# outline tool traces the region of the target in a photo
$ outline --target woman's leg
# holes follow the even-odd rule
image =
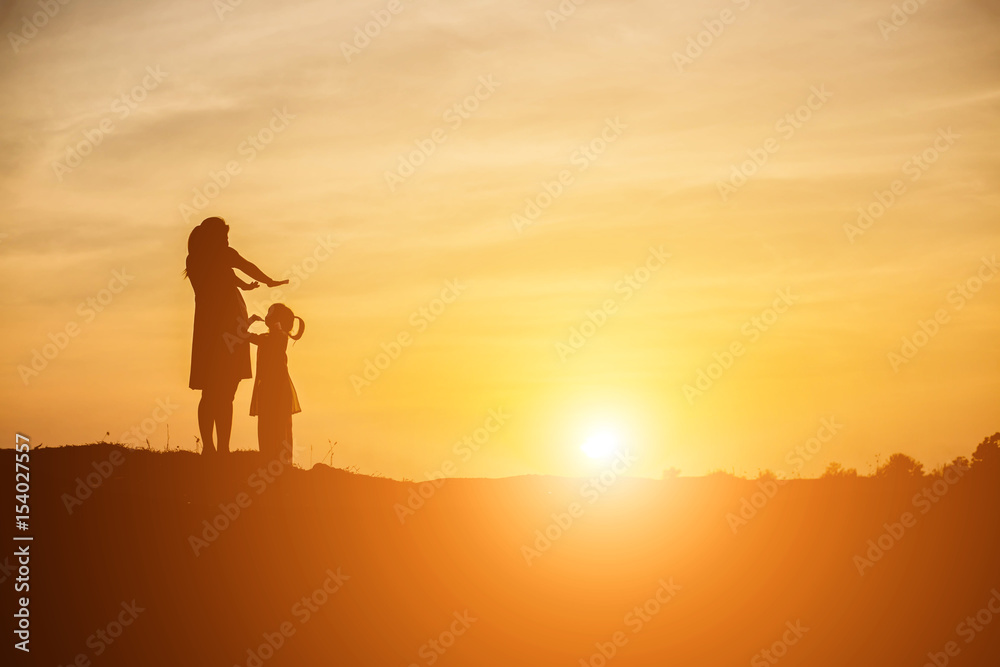
[[[233,404],[239,379],[227,381],[222,388],[215,411],[215,423],[218,440],[218,450],[220,454],[229,453],[229,449],[233,418]]]
[[[202,443],[202,453],[206,455],[210,455],[216,452],[213,440],[214,420],[214,407],[210,390],[206,389],[202,391],[202,396],[198,405],[198,420]]]
[[[257,432],[258,436],[258,449],[265,461],[267,461],[269,452],[268,427],[268,422],[266,414],[258,414]]]
[[[232,427],[233,415],[233,399],[227,400],[220,400],[216,409],[215,418],[216,429],[218,437],[218,450],[220,454],[228,454]]]

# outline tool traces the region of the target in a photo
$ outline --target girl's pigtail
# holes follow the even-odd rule
[[[297,320],[299,324],[297,333],[293,334],[289,332],[289,337],[294,340],[300,339],[304,332],[305,326],[304,321],[301,317],[295,316],[293,320]]]

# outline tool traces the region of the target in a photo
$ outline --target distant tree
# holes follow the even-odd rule
[[[970,469],[971,463],[967,457],[963,456],[958,456],[949,463],[942,464],[934,468],[931,472],[927,473],[928,477],[941,478],[948,469],[956,469],[961,474]]]
[[[1000,431],[984,439],[977,447],[972,456],[972,462],[974,466],[982,468],[995,468],[1000,466]]]
[[[728,471],[721,469],[716,469],[711,471],[705,476],[707,479],[724,480],[735,480],[740,479],[732,471]]]
[[[824,478],[857,478],[858,476],[857,470],[853,468],[849,469],[844,468],[838,461],[829,463],[821,477]]]
[[[967,457],[963,456],[957,456],[949,465],[963,470],[971,468],[971,462]]]
[[[886,463],[878,468],[876,472],[876,477],[880,478],[897,480],[919,478],[924,476],[923,465],[911,457],[901,453],[896,453],[890,456]]]

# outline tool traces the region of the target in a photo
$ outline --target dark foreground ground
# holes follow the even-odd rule
[[[64,665],[232,665],[527,666],[733,665],[844,666],[1000,665],[1000,467],[987,461],[947,476],[805,480],[778,484],[718,476],[660,481],[611,478],[583,487],[585,480],[533,477],[492,480],[448,480],[439,488],[424,484],[423,507],[416,502],[419,485],[361,476],[322,466],[307,472],[274,463],[266,477],[257,470],[266,463],[253,453],[236,453],[222,466],[211,466],[192,452],[158,453],[100,444],[31,452],[30,569],[31,658],[13,650],[15,560],[9,535],[0,554],[5,642],[3,664]],[[7,473],[0,486],[14,505],[13,473]],[[0,452],[3,470],[14,470],[13,451]],[[13,527],[13,506],[4,522]]]

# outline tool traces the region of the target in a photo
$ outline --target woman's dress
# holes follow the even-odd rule
[[[248,312],[232,268],[238,255],[234,249],[227,247],[220,255],[204,265],[188,267],[188,275],[195,293],[195,311],[189,386],[193,389],[207,389],[217,387],[235,387],[241,379],[252,378],[247,327]]]

